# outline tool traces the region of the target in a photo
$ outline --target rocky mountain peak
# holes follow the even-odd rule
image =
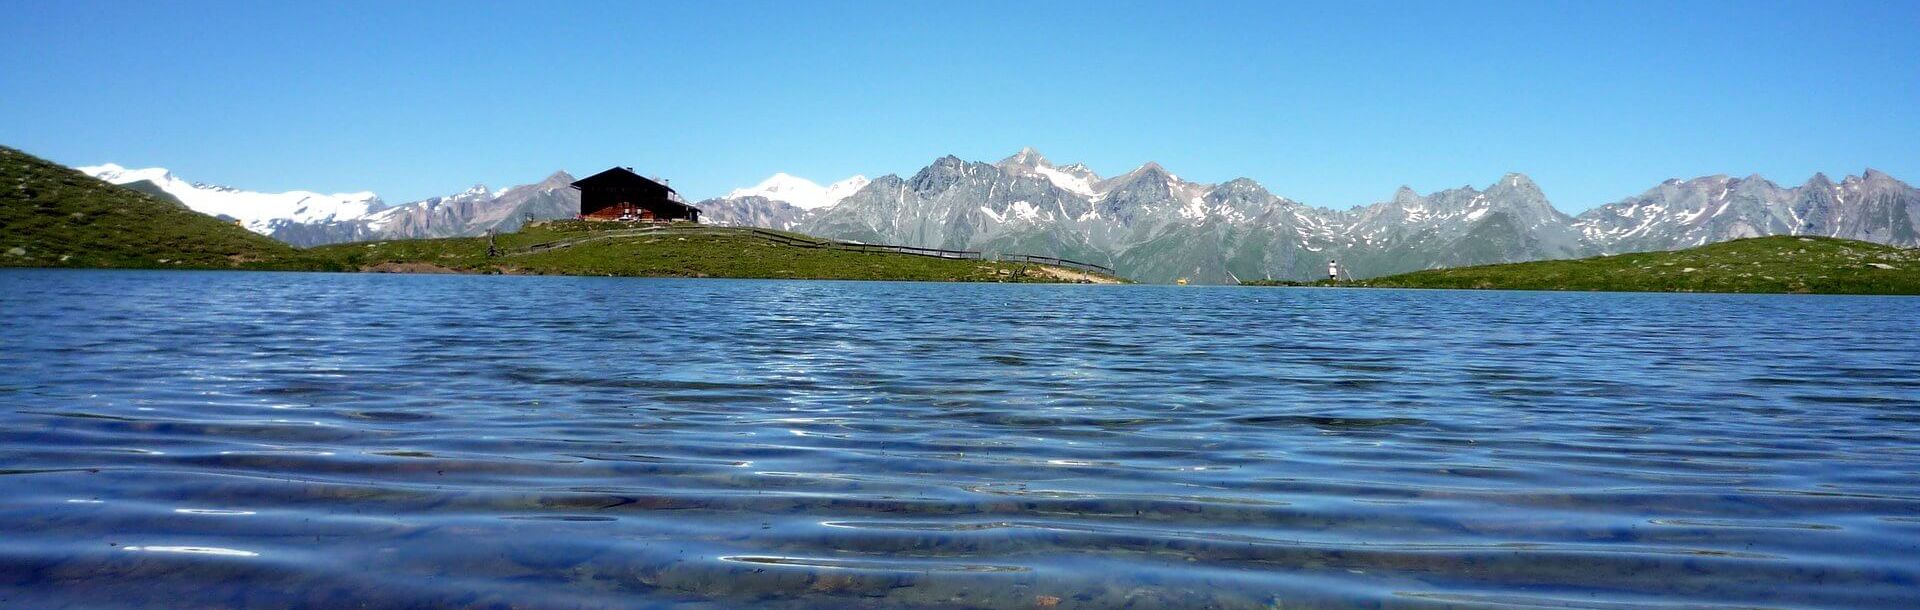
[[[1757,174],[1740,179],[1732,184],[1729,192],[1738,198],[1749,201],[1766,202],[1778,199],[1781,191],[1780,187],[1769,180]]]
[[[1068,188],[1084,195],[1091,191],[1093,185],[1101,181],[1101,177],[1089,167],[1081,163],[1072,164],[1055,168],[1058,174],[1074,178],[1076,182],[1073,188]]]
[[[1158,163],[1150,161],[1127,173],[1113,179],[1120,183],[1132,183],[1144,180],[1169,183],[1176,182],[1177,178]]]
[[[1216,189],[1237,192],[1245,192],[1250,193],[1254,192],[1265,193],[1271,193],[1256,181],[1245,177],[1239,177],[1222,184]]]
[[[1399,207],[1406,207],[1417,206],[1422,203],[1422,197],[1408,185],[1401,185],[1395,192],[1392,203]]]
[[[1023,147],[1019,152],[1000,161],[997,165],[1004,166],[1043,167],[1051,167],[1051,163],[1040,153],[1032,147]]]
[[[1513,172],[1505,174],[1495,186],[1488,189],[1490,191],[1503,186],[1509,188],[1525,191],[1532,191],[1537,192],[1540,190],[1537,184],[1528,176],[1523,173]]]
[[[1755,173],[1738,180],[1738,184],[1734,187],[1741,192],[1751,192],[1765,190],[1775,190],[1779,187],[1760,174]]]
[[[970,172],[969,164],[956,156],[949,154],[938,159],[914,175],[909,181],[910,188],[920,193],[933,193],[943,191],[948,187],[966,177]]]
[[[1213,205],[1225,205],[1248,214],[1258,214],[1267,206],[1274,204],[1287,204],[1291,202],[1272,193],[1256,181],[1242,176],[1221,184],[1207,191],[1204,196],[1206,202]]]
[[[1496,201],[1515,200],[1541,205],[1546,204],[1546,198],[1536,183],[1523,173],[1509,173],[1502,177],[1500,181],[1487,188],[1484,193],[1487,197]]]
[[[1096,187],[1105,197],[1111,199],[1118,193],[1125,191],[1133,192],[1135,197],[1148,192],[1167,194],[1172,192],[1178,182],[1177,177],[1168,172],[1157,163],[1149,162],[1129,172],[1102,182]]]
[[[1878,185],[1897,186],[1904,187],[1905,183],[1882,171],[1872,168],[1866,168],[1862,175],[1862,181],[1869,184]]]

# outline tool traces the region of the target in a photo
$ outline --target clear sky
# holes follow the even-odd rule
[[[534,181],[559,168],[583,175],[617,164],[665,177],[692,199],[717,195],[783,171],[825,183],[851,175],[910,174],[943,154],[991,162],[1033,145],[1058,163],[1080,161],[1109,176],[1151,160],[1188,179],[1215,183],[1244,175],[1298,201],[1339,208],[1385,200],[1403,183],[1423,192],[1468,184],[1486,186],[1510,170],[1531,174],[1558,207],[1571,213],[1638,193],[1668,177],[1758,173],[1794,185],[1820,170],[1836,177],[1874,166],[1910,182],[1920,180],[1920,2],[1326,2],[1320,3],[792,2],[119,2],[14,0],[0,7],[0,142],[64,163],[170,167],[182,177],[256,190],[377,191],[392,204],[458,191],[479,181],[496,187]]]

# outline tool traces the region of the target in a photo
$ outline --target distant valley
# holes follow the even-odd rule
[[[1512,173],[1483,188],[1464,186],[1421,195],[1404,187],[1384,202],[1343,210],[1314,207],[1275,194],[1248,178],[1211,185],[1188,181],[1152,162],[1118,176],[1103,177],[1081,164],[1057,165],[1029,148],[993,164],[943,157],[911,176],[854,177],[826,186],[785,174],[695,204],[710,224],[769,227],[857,241],[998,252],[1038,253],[1112,266],[1122,275],[1146,282],[1230,283],[1260,278],[1307,279],[1324,275],[1328,259],[1338,259],[1353,277],[1364,278],[1426,269],[1683,248],[1746,237],[1813,234],[1912,247],[1920,245],[1920,191],[1874,169],[1836,181],[1820,174],[1795,187],[1783,187],[1762,177],[1711,176],[1663,182],[1640,194],[1572,216],[1557,211],[1528,176]],[[572,218],[579,203],[568,172],[556,172],[540,182],[495,190],[485,187],[393,206],[371,193],[256,193],[183,180],[162,169],[130,169],[111,164],[78,168],[89,175],[182,202],[197,211],[238,221],[252,231],[298,246],[390,239],[465,236],[516,229],[529,219]]]

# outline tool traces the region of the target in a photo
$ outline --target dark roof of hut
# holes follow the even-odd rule
[[[613,186],[652,185],[670,191],[674,191],[671,187],[633,172],[630,168],[615,167],[575,181],[570,185],[577,189],[587,186]]]

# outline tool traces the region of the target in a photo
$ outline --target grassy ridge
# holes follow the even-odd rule
[[[605,234],[606,223],[565,221],[544,223],[495,237],[500,254],[489,258],[486,237],[339,244],[309,249],[304,253],[325,267],[345,269],[628,276],[947,281],[1059,282],[1062,278],[1042,272],[1037,266],[990,261],[945,259],[895,254],[876,254],[787,246],[754,237],[739,229],[685,225],[650,234],[615,236],[542,252],[525,252],[532,245]]]
[[[1588,258],[1430,270],[1346,283],[1340,285],[1401,288],[1768,293],[1887,294],[1920,294],[1920,251],[1858,241],[1808,236],[1776,236],[1736,240],[1676,251],[1650,252]]]
[[[0,147],[0,266],[53,267],[184,268],[299,268],[306,264],[293,247],[186,208],[180,204],[105,183],[75,171],[10,148]]]

